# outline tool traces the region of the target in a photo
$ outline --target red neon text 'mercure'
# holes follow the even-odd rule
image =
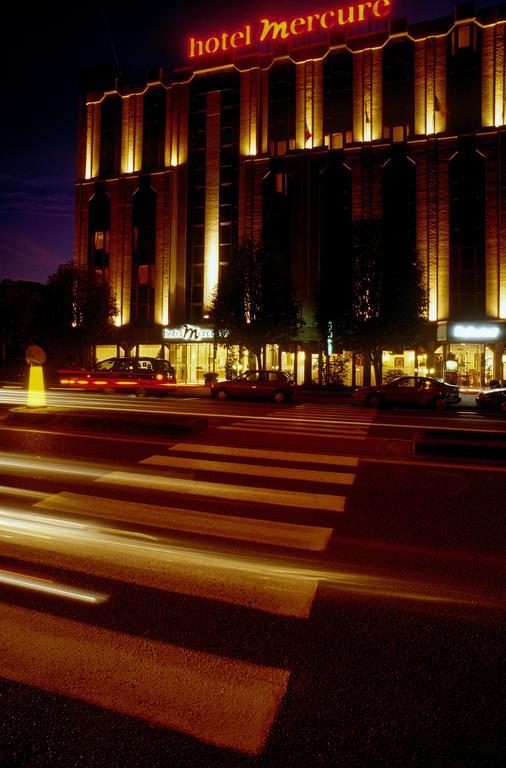
[[[341,6],[335,9],[292,18],[283,20],[272,20],[268,18],[262,18],[256,24],[248,23],[237,30],[232,32],[222,32],[216,35],[205,38],[190,37],[188,41],[188,58],[195,58],[245,48],[259,42],[281,41],[320,30],[327,31],[348,26],[366,21],[383,19],[391,13],[392,5],[392,0],[373,0],[369,2],[356,2]]]

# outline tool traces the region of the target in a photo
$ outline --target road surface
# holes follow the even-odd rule
[[[198,434],[169,440],[144,434],[86,434],[75,424],[51,430],[0,422],[0,634],[3,718],[0,733],[1,762],[24,766],[490,766],[504,757],[504,720],[501,691],[504,668],[504,500],[506,464],[414,457],[411,442],[421,428],[488,429],[491,434],[506,432],[506,419],[460,409],[447,413],[388,410],[378,412],[342,401],[316,400],[281,407],[266,403],[224,403],[180,397],[165,401],[55,393],[66,405],[207,415],[209,427]],[[2,418],[18,395],[2,393]]]

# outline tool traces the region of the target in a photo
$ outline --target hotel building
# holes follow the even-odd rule
[[[452,16],[413,25],[395,15],[394,0],[377,0],[382,13],[362,19],[357,10],[372,3],[347,5],[350,23],[313,27],[318,14],[288,23],[286,36],[240,46],[246,33],[189,42],[189,66],[132,87],[87,94],[79,126],[75,264],[100,273],[109,282],[119,308],[110,342],[96,347],[96,359],[119,354],[162,354],[173,362],[179,382],[200,382],[208,370],[224,374],[226,350],[220,348],[215,362],[208,314],[216,284],[238,245],[247,240],[273,243],[288,257],[305,320],[299,339],[289,350],[270,346],[267,364],[295,372],[299,383],[317,377],[319,344],[312,320],[319,281],[335,286],[336,302],[348,289],[352,222],[382,218],[387,228],[400,229],[417,254],[427,288],[430,331],[420,348],[383,350],[383,368],[451,376],[463,387],[480,387],[491,379],[506,379],[506,5],[477,11],[474,2],[457,6]],[[351,354],[350,378],[358,385],[371,377],[361,357]]]

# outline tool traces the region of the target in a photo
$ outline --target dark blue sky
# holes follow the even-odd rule
[[[276,12],[290,16],[335,5],[334,0],[244,0],[240,4],[222,0],[188,0],[172,4],[169,0],[151,0],[145,3],[110,0],[67,3],[64,12],[58,4],[40,3],[33,10],[18,2],[19,11],[11,9],[7,18],[3,10],[3,38],[0,52],[2,79],[2,119],[0,123],[0,278],[46,281],[59,264],[71,259],[73,243],[76,120],[80,84],[92,70],[103,65],[113,65],[117,57],[122,74],[127,80],[141,81],[148,71],[161,67],[167,70],[185,62],[185,36],[193,32],[212,33],[258,17],[265,11],[274,16]],[[394,16],[408,16],[410,21],[436,18],[453,12],[454,3],[449,0],[394,0]],[[479,8],[497,4],[497,0],[479,0]]]

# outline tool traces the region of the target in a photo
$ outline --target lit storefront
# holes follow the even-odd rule
[[[457,384],[463,389],[475,390],[487,386],[491,380],[506,381],[506,323],[481,322],[483,323],[443,323],[438,326],[438,340],[434,352],[434,363],[437,375]]]

